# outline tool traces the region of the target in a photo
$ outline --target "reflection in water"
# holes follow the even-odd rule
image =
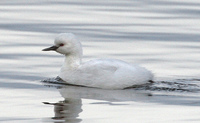
[[[60,101],[56,103],[52,103],[44,102],[44,104],[54,105],[54,111],[55,115],[52,119],[58,120],[62,120],[59,122],[63,121],[61,122],[73,123],[77,123],[81,121],[82,120],[77,117],[79,117],[79,113],[82,112],[82,107],[81,109],[82,103],[81,99],[65,98],[65,100],[64,101]]]
[[[58,119],[60,121],[58,122],[77,123],[83,121],[79,118],[79,113],[83,112],[82,111],[82,99],[88,99],[101,100],[107,101],[109,102],[103,104],[115,105],[117,104],[113,104],[113,102],[130,101],[136,99],[141,99],[146,98],[151,94],[139,92],[141,93],[139,93],[132,89],[122,90],[106,90],[94,88],[81,87],[75,86],[69,86],[65,85],[59,86],[61,85],[56,86],[56,84],[49,84],[48,87],[56,87],[58,88],[60,93],[64,99],[64,101],[60,101],[56,103],[42,102],[45,104],[52,105],[54,106],[54,110],[55,116],[51,119],[53,119],[57,122]]]
[[[65,98],[72,98],[87,99],[100,100],[112,102],[127,101],[143,100],[147,98],[151,95],[151,94],[147,92],[137,91],[133,89],[121,90],[108,90],[93,88],[82,87],[70,86],[63,86],[63,88],[59,89],[60,94]]]
[[[184,93],[173,91],[175,92],[163,91],[158,91],[138,90],[133,89],[117,90],[107,90],[92,88],[83,87],[69,86],[63,86],[63,87],[59,89],[60,94],[65,98],[88,99],[97,100],[101,100],[111,102],[107,104],[112,104],[112,102],[120,102],[120,104],[124,103],[125,105],[127,101],[140,102],[153,103],[157,103],[171,105],[191,105],[195,106],[196,105],[200,105],[199,94],[199,93],[186,92]]]
[[[106,104],[111,106],[118,105],[131,105],[130,101],[131,102],[154,103],[159,104],[171,105],[194,106],[200,106],[200,104],[199,93],[187,91],[182,91],[172,89],[170,90],[164,90],[167,88],[173,88],[177,86],[181,86],[182,89],[184,85],[188,87],[185,87],[187,90],[194,89],[194,88],[199,90],[199,86],[195,84],[191,84],[171,83],[172,85],[167,84],[168,87],[163,87],[166,83],[166,82],[158,84],[157,82],[157,87],[155,87],[155,83],[150,90],[146,90],[146,88],[139,88],[133,88],[121,90],[107,90],[95,88],[82,87],[69,85],[64,85],[60,83],[56,83],[55,81],[47,83],[45,80],[44,85],[50,87],[56,87],[59,91],[61,95],[65,100],[64,101],[60,101],[56,103],[51,103],[45,102],[45,104],[49,104],[54,105],[55,118],[54,116],[53,119],[57,121],[58,120],[62,120],[63,122],[76,123],[82,121],[82,120],[79,116],[80,112],[82,112],[82,99],[88,99],[95,100],[98,102],[95,102],[90,104],[97,105],[102,104]],[[100,102],[96,100],[101,100]],[[182,81],[184,80],[179,80]],[[101,102],[104,101],[106,102]]]

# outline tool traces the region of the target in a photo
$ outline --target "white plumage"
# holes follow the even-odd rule
[[[49,48],[43,49],[43,51],[55,50],[57,52],[65,55],[65,61],[63,65],[59,74],[60,79],[61,78],[68,83],[76,85],[81,85],[90,87],[94,87],[108,89],[121,89],[136,85],[144,84],[153,79],[153,74],[149,71],[144,68],[137,65],[130,64],[120,60],[110,59],[98,59],[89,61],[85,63],[81,63],[82,55],[82,48],[81,44],[72,33],[63,33],[58,35],[55,40],[55,45]]]

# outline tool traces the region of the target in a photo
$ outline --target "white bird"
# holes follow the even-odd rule
[[[122,89],[136,85],[139,85],[147,83],[153,79],[153,74],[149,71],[144,68],[137,65],[130,64],[120,60],[110,59],[98,59],[89,61],[85,63],[81,63],[82,55],[82,47],[81,43],[77,40],[74,34],[70,33],[61,33],[56,37],[54,42],[54,46],[44,49],[42,50],[45,51],[50,51],[52,50],[65,55],[65,60],[59,74],[59,77],[67,83],[75,85],[79,85],[84,86],[100,88],[105,89]]]

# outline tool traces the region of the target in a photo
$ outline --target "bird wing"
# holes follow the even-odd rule
[[[111,62],[113,61],[105,60],[107,61],[103,60],[94,60],[87,62],[80,66],[82,68],[80,69],[87,73],[91,73],[96,74],[94,73],[98,74],[105,73],[103,74],[108,73],[114,73],[118,68],[119,67],[115,64]]]

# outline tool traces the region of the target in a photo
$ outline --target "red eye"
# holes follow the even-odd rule
[[[64,44],[62,43],[58,46],[64,46]]]

